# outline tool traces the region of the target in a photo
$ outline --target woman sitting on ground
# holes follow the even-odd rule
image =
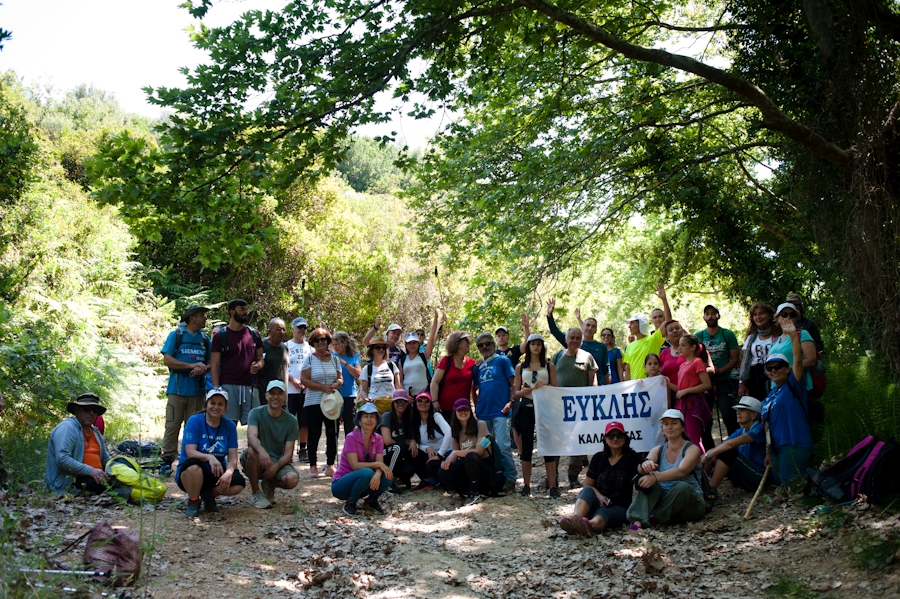
[[[205,410],[190,417],[183,428],[181,452],[175,476],[175,482],[188,496],[186,515],[192,517],[199,515],[202,498],[204,509],[208,512],[218,512],[215,496],[235,496],[244,490],[246,482],[240,472],[236,470],[238,459],[237,454],[238,440],[235,421],[224,417],[228,401],[227,392],[221,388],[214,388],[207,393]]]
[[[632,480],[633,474],[641,461],[640,457],[630,446],[630,437],[626,434],[623,424],[619,422],[610,422],[605,428],[604,449],[594,455],[588,468],[583,489],[579,493],[572,516],[562,518],[559,523],[560,527],[568,533],[589,537],[608,528],[619,528],[627,522],[626,512],[632,500],[633,485]]]
[[[443,417],[441,413],[435,411],[435,405],[429,393],[423,392],[416,396],[415,406],[416,410],[411,416],[411,422],[410,426],[412,435],[409,445],[415,471],[421,481],[414,491],[423,491],[432,489],[438,482],[438,473],[442,460],[450,450],[452,439],[452,434],[450,426]]]
[[[764,369],[774,387],[763,403],[761,417],[771,438],[771,445],[768,449],[767,461],[771,461],[773,481],[777,484],[786,483],[798,477],[806,477],[806,471],[812,450],[812,439],[807,418],[807,387],[802,383],[804,374],[803,353],[796,328],[791,317],[779,317],[781,328],[791,340],[792,360],[780,353],[770,353]]]
[[[631,530],[639,530],[646,524],[654,525],[699,520],[705,515],[705,504],[700,483],[700,449],[690,441],[685,433],[685,417],[679,410],[669,409],[664,412],[661,418],[665,443],[650,450],[645,460],[636,468],[640,477],[637,483],[638,489],[627,511],[626,518],[632,523]]]
[[[331,488],[333,496],[344,501],[343,512],[349,515],[355,515],[357,511],[357,503],[360,498],[364,498],[364,504],[369,508],[381,514],[385,513],[378,501],[379,497],[390,487],[393,475],[390,469],[384,462],[384,446],[382,438],[375,430],[379,422],[378,411],[372,403],[364,403],[359,408],[354,423],[358,428],[345,438],[338,468],[333,477]]]
[[[718,486],[727,475],[734,486],[750,491],[755,491],[759,486],[765,469],[766,447],[764,426],[759,419],[762,406],[761,401],[745,395],[734,408],[737,412],[738,429],[721,444],[707,452],[701,460],[704,466],[711,465],[713,469],[710,484],[713,493],[718,501]]]
[[[412,411],[408,406],[411,398],[403,388],[394,391],[390,410],[382,415],[380,425],[380,433],[384,441],[385,449],[385,460],[394,475],[395,481],[391,488],[391,492],[399,492],[396,481],[402,481],[407,488],[411,488],[411,478],[415,471],[412,455],[409,448],[409,443],[412,437],[411,432],[411,421]]]
[[[490,442],[486,423],[475,418],[472,413],[469,400],[463,397],[455,401],[451,425],[452,443],[452,451],[442,462],[439,477],[445,488],[452,488],[465,500],[464,505],[470,505],[476,502],[480,495],[496,495],[498,478],[496,470],[493,465]]]
[[[521,363],[516,366],[514,383],[515,397],[519,402],[515,427],[517,446],[521,447],[520,456],[524,485],[520,494],[526,497],[531,495],[532,458],[536,420],[535,416],[534,401],[531,394],[532,390],[547,385],[556,386],[557,382],[555,365],[547,359],[545,342],[541,334],[530,334],[527,340],[528,352]],[[546,473],[551,495],[559,496],[557,485],[557,473],[555,461],[545,462]]]
[[[743,355],[739,371],[739,397],[748,396],[756,398],[763,398],[767,395],[768,383],[764,368],[770,349],[775,339],[779,338],[782,334],[780,326],[775,320],[775,310],[772,306],[758,301],[752,305],[749,311],[750,321],[746,334],[746,338],[742,348]]]

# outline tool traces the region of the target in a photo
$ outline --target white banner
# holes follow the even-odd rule
[[[544,386],[532,392],[535,408],[538,454],[546,456],[592,455],[603,449],[603,434],[608,423],[614,421],[621,422],[631,439],[631,447],[637,452],[645,452],[662,443],[663,439],[660,418],[667,407],[667,393],[663,376],[649,378],[596,387],[560,387]]]

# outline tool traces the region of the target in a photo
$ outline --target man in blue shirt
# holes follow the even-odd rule
[[[211,341],[203,330],[206,324],[208,307],[193,305],[186,308],[177,329],[169,334],[161,350],[164,363],[170,373],[166,391],[167,397],[165,428],[163,439],[162,456],[163,465],[160,469],[161,474],[171,473],[171,466],[178,454],[178,435],[188,418],[203,409],[205,394],[205,376],[209,369],[210,351]]]
[[[513,404],[513,384],[515,376],[511,361],[504,355],[496,351],[496,346],[492,334],[485,332],[476,337],[476,345],[484,359],[473,368],[473,382],[476,393],[476,403],[477,419],[485,422],[489,431],[494,437],[501,452],[505,480],[504,490],[515,492],[517,473],[511,449],[510,436],[510,416]]]
[[[723,443],[709,450],[702,458],[702,464],[711,463],[715,467],[709,483],[718,503],[718,487],[726,475],[730,478],[733,485],[748,491],[755,491],[758,487],[765,469],[766,447],[764,424],[759,420],[762,404],[760,400],[744,395],[734,408],[739,426]]]

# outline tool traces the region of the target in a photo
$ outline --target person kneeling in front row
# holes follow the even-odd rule
[[[240,461],[252,489],[251,505],[262,510],[275,504],[275,488],[292,489],[299,483],[299,475],[291,464],[294,450],[294,446],[300,434],[296,417],[283,409],[287,398],[284,381],[274,380],[268,384],[266,394],[267,404],[250,410],[247,430],[248,448],[241,453]]]
[[[762,404],[759,400],[745,395],[734,408],[737,412],[737,420],[739,427],[728,439],[705,454],[702,459],[703,465],[712,464],[714,469],[709,483],[718,504],[718,486],[727,475],[734,486],[749,491],[754,491],[758,488],[765,470],[766,447],[764,426],[760,420]]]
[[[705,504],[700,483],[700,449],[690,441],[685,433],[685,420],[682,411],[670,409],[664,412],[661,418],[665,443],[655,447],[648,453],[647,459],[638,466],[637,472],[640,476],[637,482],[638,490],[626,514],[632,530],[640,530],[644,524],[669,523],[700,520],[705,514]]]
[[[382,436],[375,432],[379,419],[378,411],[374,404],[366,402],[361,405],[355,418],[355,423],[358,428],[346,436],[338,468],[333,477],[331,488],[333,496],[344,501],[343,512],[349,515],[355,515],[357,511],[357,501],[363,497],[365,505],[379,513],[385,513],[377,500],[391,485],[393,473],[384,462],[384,444]]]
[[[93,423],[106,409],[95,394],[86,393],[79,396],[76,401],[67,403],[67,411],[73,416],[66,419],[54,428],[50,435],[47,452],[45,480],[50,492],[63,494],[73,491],[101,494],[107,490],[109,477],[104,470],[106,463],[111,459],[103,436]]]
[[[188,496],[186,515],[190,517],[198,516],[202,500],[206,512],[218,512],[215,497],[223,495],[230,496],[237,495],[245,489],[246,481],[236,469],[238,440],[235,422],[224,417],[228,401],[227,391],[221,388],[214,388],[207,393],[205,411],[191,416],[184,426],[181,451],[175,476],[175,482]]]
[[[579,493],[572,516],[562,518],[559,523],[561,528],[568,533],[589,537],[608,528],[618,528],[627,522],[626,512],[632,500],[633,485],[631,481],[634,473],[641,461],[639,456],[630,446],[630,439],[626,433],[623,424],[619,422],[610,422],[605,429],[603,450],[594,455],[589,465],[583,489]]]

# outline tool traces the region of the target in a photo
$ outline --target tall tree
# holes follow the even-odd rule
[[[699,261],[720,269],[732,295],[773,298],[810,276],[808,287],[861,329],[863,343],[880,349],[900,376],[900,313],[892,300],[900,295],[900,227],[895,217],[898,192],[897,80],[899,15],[879,0],[734,0],[718,3],[512,0],[371,2],[359,0],[308,0],[290,3],[280,12],[252,11],[228,27],[195,30],[194,44],[210,53],[210,61],[189,74],[186,88],[153,90],[151,100],[178,113],[162,130],[164,144],[150,162],[128,161],[108,199],[141,206],[145,213],[196,205],[191,197],[234,194],[235,181],[278,186],[340,159],[342,140],[354,125],[388,120],[390,114],[375,108],[374,95],[389,88],[400,101],[421,92],[433,105],[412,107],[416,117],[446,106],[464,115],[440,139],[422,166],[429,186],[414,191],[425,234],[436,246],[481,234],[476,256],[501,251],[523,281],[578,264],[599,243],[615,243],[616,224],[639,213],[661,217],[677,225],[668,239],[675,259],[659,267],[673,275]],[[155,189],[159,171],[171,180],[164,203]],[[195,16],[203,17],[211,1],[188,2]],[[426,67],[410,68],[420,58]]]

